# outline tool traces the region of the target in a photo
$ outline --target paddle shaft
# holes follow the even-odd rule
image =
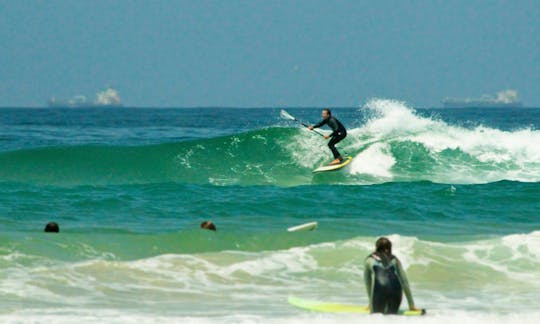
[[[314,129],[310,130],[312,131],[319,135],[323,137],[325,137],[325,135]],[[308,128],[309,126],[302,122],[298,121],[301,124],[305,127]]]

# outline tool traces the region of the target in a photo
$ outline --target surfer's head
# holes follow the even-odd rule
[[[217,229],[213,222],[209,221],[203,221],[200,226],[201,229],[205,229],[209,230],[216,231]]]
[[[323,119],[327,119],[327,118],[331,117],[332,113],[331,115],[331,110],[327,108],[326,108],[322,110],[322,117]]]
[[[58,233],[59,231],[59,227],[57,223],[55,222],[50,222],[46,224],[44,231],[47,232],[54,233]]]
[[[376,252],[380,254],[383,254],[389,257],[392,255],[392,244],[391,242],[388,238],[384,237],[380,237],[376,242],[375,244],[376,248]]]

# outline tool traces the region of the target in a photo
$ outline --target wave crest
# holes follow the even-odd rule
[[[83,146],[53,147],[0,153],[0,182],[18,182],[57,185],[96,185],[161,183],[168,182],[217,185],[277,185],[284,186],[318,184],[369,184],[393,181],[429,181],[439,183],[477,184],[508,180],[526,182],[540,182],[540,131],[529,129],[507,131],[481,126],[467,128],[450,124],[436,118],[422,116],[413,109],[398,101],[377,99],[369,101],[361,110],[368,117],[362,126],[350,129],[348,137],[339,145],[343,151],[355,157],[349,168],[333,173],[314,175],[310,171],[331,158],[326,142],[305,129],[275,127],[256,130],[240,134],[177,143],[145,146]]]

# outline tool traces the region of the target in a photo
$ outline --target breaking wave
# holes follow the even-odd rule
[[[329,160],[331,156],[324,140],[304,129],[275,127],[261,129],[239,134],[177,143],[141,146],[98,146],[94,145],[50,147],[12,151],[0,153],[0,181],[72,186],[82,185],[137,184],[172,182],[194,184],[229,185],[273,185],[288,186],[318,184],[370,184],[386,182],[403,182],[426,181],[441,183],[477,184],[508,180],[526,182],[540,182],[540,131],[528,128],[514,131],[507,131],[481,126],[470,128],[450,124],[436,118],[421,116],[403,103],[389,100],[371,100],[363,109],[368,117],[362,126],[349,130],[349,136],[340,144],[342,150],[355,158],[349,167],[337,172],[313,175],[312,169]]]

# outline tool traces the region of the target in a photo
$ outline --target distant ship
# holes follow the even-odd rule
[[[89,101],[86,96],[80,95],[75,96],[67,100],[58,100],[53,97],[47,102],[48,107],[67,108],[97,108],[101,107],[112,108],[118,108],[123,107],[120,96],[118,91],[114,89],[109,87],[103,91],[97,92],[94,101]]]
[[[485,95],[480,98],[476,99],[463,99],[445,98],[442,102],[444,108],[518,108],[523,107],[523,103],[518,99],[518,95],[517,91],[513,90],[505,90],[498,92],[496,97],[488,95]]]

